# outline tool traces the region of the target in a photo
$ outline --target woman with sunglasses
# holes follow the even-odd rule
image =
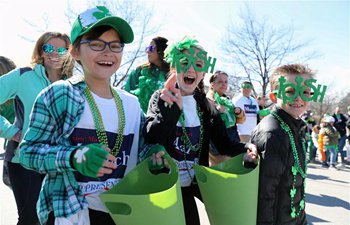
[[[31,66],[19,68],[11,71],[0,78],[0,88],[1,92],[0,99],[0,105],[10,99],[14,99],[15,105],[15,122],[11,123],[0,115],[0,136],[9,140],[8,146],[6,151],[5,160],[8,164],[9,177],[16,202],[18,213],[18,225],[34,225],[38,224],[38,218],[36,212],[36,204],[39,194],[43,177],[38,173],[23,167],[19,163],[19,152],[18,145],[27,129],[30,120],[29,116],[35,99],[39,92],[55,81],[69,77],[72,73],[73,65],[69,57],[65,57],[70,44],[69,37],[65,34],[54,32],[47,32],[40,36],[35,45],[32,56]]]
[[[229,97],[225,94],[227,90],[228,86],[228,74],[223,71],[216,71],[209,79],[210,86],[206,96],[215,106],[220,113],[221,117],[225,123],[226,129],[227,127],[227,132],[231,140],[238,142],[240,142],[240,140],[237,129],[237,123],[243,123],[245,120],[245,112],[239,107],[235,107]],[[213,165],[217,164],[230,158],[230,157],[224,155],[220,155],[214,146],[210,144],[209,158],[210,164]]]
[[[139,66],[134,70],[130,74],[126,83],[124,89],[138,97],[142,110],[146,113],[147,111],[149,100],[153,93],[164,85],[164,82],[167,78],[167,74],[169,71],[169,65],[164,59],[164,50],[166,49],[168,40],[166,38],[158,36],[152,39],[149,46],[145,50],[148,58],[148,62]]]

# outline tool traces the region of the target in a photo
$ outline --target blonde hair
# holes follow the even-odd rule
[[[44,59],[42,55],[42,46],[46,43],[51,39],[53,38],[57,38],[61,39],[66,42],[67,48],[71,47],[70,46],[70,40],[68,35],[63,33],[55,32],[47,32],[43,34],[42,34],[36,42],[32,55],[32,58],[31,63],[32,67],[36,66],[38,64],[42,64],[44,63]],[[74,61],[71,57],[69,53],[64,56],[62,67],[62,78],[66,76],[68,77],[72,76],[72,72],[74,67]]]
[[[286,64],[288,65],[284,65],[277,68],[273,71],[269,79],[270,82],[271,92],[275,90],[278,90],[279,86],[278,87],[279,82],[278,80],[281,76],[296,75],[308,75],[313,78],[315,76],[315,72],[313,71],[305,65],[299,64]]]

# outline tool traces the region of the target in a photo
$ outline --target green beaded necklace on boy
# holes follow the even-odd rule
[[[291,201],[291,212],[290,214],[292,218],[295,218],[299,216],[302,210],[304,210],[305,206],[305,185],[306,187],[305,181],[307,173],[306,174],[307,168],[307,161],[305,157],[305,163],[304,161],[305,167],[305,171],[303,171],[297,151],[296,146],[292,132],[290,128],[276,113],[272,112],[271,114],[278,120],[283,130],[288,134],[290,141],[292,149],[294,160],[294,164],[291,169],[293,176],[293,185],[290,191]],[[296,190],[295,186],[296,182],[296,177],[298,173],[300,174],[303,179],[303,194],[302,199],[299,204],[299,209],[297,213],[294,204],[294,199],[296,194]],[[306,155],[306,149],[304,140],[302,140],[302,146],[304,154]]]
[[[109,146],[108,144],[108,140],[106,132],[103,123],[102,117],[97,105],[91,93],[91,92],[87,86],[85,90],[84,89],[84,94],[86,98],[92,113],[94,124],[96,129],[96,133],[98,138],[99,143],[101,143],[107,147]],[[121,99],[117,92],[112,88],[110,88],[117,108],[118,114],[118,126],[119,124],[117,139],[113,148],[111,151],[111,155],[117,156],[121,147],[123,140],[123,134],[125,126],[125,114]]]
[[[203,126],[203,120],[202,116],[203,112],[202,113],[197,105],[197,114],[199,118],[200,122],[200,135],[199,144],[196,146],[197,147],[193,146],[187,133],[187,131],[185,127],[185,122],[183,110],[180,116],[179,121],[181,123],[182,131],[182,135],[181,140],[183,141],[185,149],[187,149],[186,146],[190,148],[190,150],[194,152],[198,152],[198,157],[200,157],[201,149],[202,151],[203,135],[204,131]],[[192,183],[194,178],[191,175],[187,164],[186,153],[185,151],[184,154],[184,159],[187,171]]]

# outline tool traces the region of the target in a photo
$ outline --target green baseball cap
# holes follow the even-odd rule
[[[85,34],[95,27],[106,25],[111,27],[116,30],[121,39],[122,43],[131,43],[134,38],[134,34],[132,29],[128,23],[123,19],[117,16],[113,16],[109,10],[104,6],[96,6],[95,8],[89,9],[80,14],[79,14],[72,27],[70,38],[71,38],[71,43],[73,44],[77,38]]]
[[[253,87],[251,82],[245,81],[241,84],[241,88],[244,89],[252,89]]]

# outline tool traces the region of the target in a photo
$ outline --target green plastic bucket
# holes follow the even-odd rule
[[[207,167],[196,165],[194,167],[196,177],[208,216],[211,225],[256,225],[258,189],[259,166],[253,169],[248,169],[243,166],[243,154],[239,155],[212,167]]]
[[[176,225],[185,225],[185,220],[179,178],[178,170],[174,161],[168,157],[166,157],[169,163],[170,169],[170,173],[162,173],[155,175],[150,172],[148,164],[149,158],[145,160],[138,165],[131,171],[115,186],[111,189],[103,193],[100,197],[107,208],[114,221],[118,225]]]

